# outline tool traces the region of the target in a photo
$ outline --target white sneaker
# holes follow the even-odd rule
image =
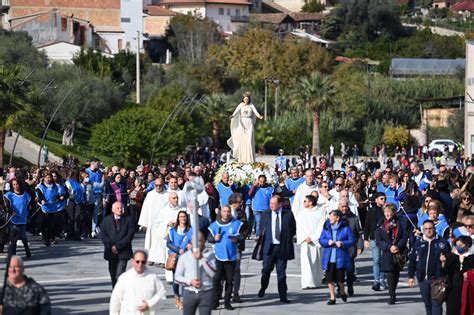
[[[96,234],[97,235],[95,231],[94,230],[91,234],[91,238],[96,238]]]

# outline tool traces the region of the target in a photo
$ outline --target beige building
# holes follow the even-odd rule
[[[466,40],[466,56],[465,79],[465,120],[464,135],[465,157],[471,157],[474,153],[474,41]]]
[[[146,14],[144,18],[144,32],[150,37],[161,37],[165,36],[166,31],[168,27],[170,21],[172,17],[177,15],[178,13],[166,9],[159,6],[153,5],[146,6],[144,11]]]

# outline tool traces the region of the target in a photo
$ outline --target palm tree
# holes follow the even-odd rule
[[[325,108],[332,103],[332,99],[336,92],[335,88],[329,77],[318,72],[314,72],[308,76],[301,79],[297,87],[295,92],[294,105],[303,106],[313,113],[313,124],[312,147],[312,155],[320,155],[320,112]]]
[[[31,87],[31,84],[25,80],[18,67],[10,68],[4,66],[0,66],[0,167],[3,167],[4,163],[4,148],[6,137],[6,133],[7,129],[25,125],[37,122],[41,119],[42,115],[33,110],[31,103],[37,96]]]
[[[219,141],[222,121],[229,120],[229,107],[226,103],[226,98],[224,94],[218,93],[214,93],[207,96],[201,101],[200,107],[203,113],[204,120],[212,125],[212,137],[214,146],[218,148],[219,146]]]

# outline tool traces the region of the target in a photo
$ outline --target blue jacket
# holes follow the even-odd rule
[[[268,186],[262,187],[258,186],[258,187],[253,188],[253,192],[252,207],[253,211],[261,212],[262,211],[269,210],[270,208],[270,200],[272,196],[273,192],[273,187],[270,185],[266,185]]]
[[[19,195],[12,192],[7,192],[4,196],[10,203],[11,210],[15,212],[15,215],[12,217],[11,222],[16,225],[23,224],[27,224],[27,220],[29,212],[28,206],[31,201],[31,197],[28,193],[24,192],[23,194]]]
[[[356,243],[356,239],[350,229],[346,224],[345,220],[341,219],[341,223],[337,231],[336,238],[337,239],[333,239],[332,231],[330,222],[327,220],[324,225],[323,230],[319,242],[324,249],[322,259],[322,269],[327,271],[330,260],[331,251],[333,247],[328,245],[329,240],[337,241],[341,241],[343,243],[343,247],[339,248],[336,248],[336,269],[343,269],[352,270],[352,261],[350,256],[349,249]]]
[[[237,188],[237,187],[234,183],[232,186],[226,185],[222,182],[221,182],[216,186],[219,196],[219,200],[221,208],[223,206],[229,205],[229,204],[228,200],[230,196]]]
[[[95,194],[101,194],[102,192],[104,183],[102,179],[103,174],[101,170],[92,171],[90,168],[87,168],[86,171],[87,172],[89,176],[90,182],[92,184],[94,191]]]
[[[179,254],[179,249],[183,249],[185,253],[187,250],[187,246],[190,242],[191,244],[193,232],[192,227],[183,231],[183,233],[179,232],[177,227],[170,229],[169,232],[167,239],[167,243],[168,251],[169,254],[174,253]]]
[[[66,197],[66,193],[65,189],[61,186],[57,184],[53,183],[49,189],[43,182],[37,186],[36,192],[38,203],[42,204],[41,208],[44,213],[51,213],[58,212],[64,210],[66,204],[66,200],[59,200],[60,197]],[[42,203],[43,199],[45,202],[44,206]]]
[[[436,238],[430,242],[429,242],[424,239],[419,239],[415,241],[412,252],[409,257],[408,273],[408,277],[413,279],[415,274],[419,282],[423,281],[426,278],[431,279],[443,276],[443,270],[439,258],[442,253],[447,256],[450,252],[450,246],[443,238],[436,236]],[[425,273],[428,268],[428,274]],[[428,253],[430,258],[428,261]]]

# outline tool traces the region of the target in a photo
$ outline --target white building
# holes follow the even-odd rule
[[[293,12],[301,12],[301,10],[305,3],[305,0],[273,0],[271,1]]]
[[[137,44],[137,32],[140,32],[140,43],[140,47],[143,47],[143,37],[141,34],[143,34],[143,19],[144,15],[143,10],[143,0],[121,0],[121,27],[124,32],[124,41],[125,41],[123,49],[131,50],[136,52]]]
[[[211,19],[221,27],[221,31],[228,33],[232,33],[235,32],[241,22],[248,22],[249,18],[251,2],[247,0],[192,0],[188,1],[184,0],[161,0],[155,5],[160,5],[165,8],[172,11],[184,14],[190,13]]]
[[[464,143],[465,157],[470,158],[474,153],[474,86],[474,41],[466,40],[466,56],[465,79],[465,110],[464,121],[465,125],[464,132]]]

